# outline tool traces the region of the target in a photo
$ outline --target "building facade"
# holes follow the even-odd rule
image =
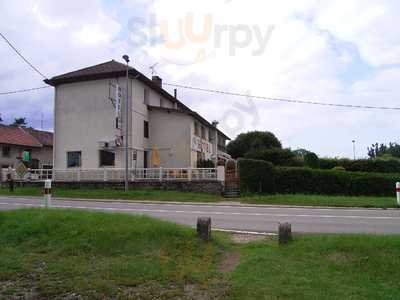
[[[32,128],[15,127],[3,125],[0,125],[0,168],[15,168],[21,160],[27,167],[35,169],[51,169],[53,164],[53,133],[44,131],[37,130]]]
[[[162,79],[155,75],[151,80],[133,68],[129,68],[128,90],[128,119],[125,121],[125,113],[126,65],[113,61],[112,61],[54,77],[45,82],[55,87],[55,120],[54,169],[63,169],[74,168],[91,169],[104,167],[121,168],[125,166],[124,148],[125,140],[125,122],[128,122],[128,139],[129,157],[128,164],[130,168],[149,168],[157,166],[173,168],[197,167],[200,161],[210,160],[215,163],[230,157],[225,152],[225,143],[229,138],[217,128],[217,123],[210,123],[162,88]],[[152,160],[156,151],[159,164]]]

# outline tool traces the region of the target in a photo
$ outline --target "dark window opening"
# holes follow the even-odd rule
[[[206,138],[206,132],[204,127],[202,125],[201,128],[201,138],[204,139]]]
[[[69,151],[71,152],[67,152],[67,166],[68,168],[79,167],[81,166],[81,151]]]
[[[103,150],[100,150],[100,166],[114,166],[115,164],[115,152]]]
[[[148,121],[144,121],[144,136],[145,138],[149,138],[149,125]]]
[[[9,146],[3,146],[2,149],[2,156],[5,157],[10,157],[10,154],[11,150]]]
[[[143,162],[143,166],[144,168],[148,168],[148,151],[144,151],[144,155],[143,160],[144,158]]]

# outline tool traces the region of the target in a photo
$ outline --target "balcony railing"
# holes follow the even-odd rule
[[[124,181],[125,177],[125,169],[109,168],[100,168],[96,169],[52,169],[28,169],[27,173],[21,177],[17,173],[14,169],[2,169],[3,181],[6,179],[7,173],[11,173],[13,178],[17,180],[32,181],[42,181],[46,179],[51,179],[55,181],[66,182],[102,181],[106,182],[110,181],[119,182]],[[129,169],[129,181],[214,181],[218,180],[217,172],[217,168],[137,168],[135,169]]]

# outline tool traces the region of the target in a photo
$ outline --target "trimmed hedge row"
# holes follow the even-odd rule
[[[361,159],[357,160],[343,159],[325,158],[321,158],[319,163],[321,169],[332,169],[336,167],[342,167],[346,169],[346,171],[359,172],[365,172],[388,173],[400,173],[400,160],[396,159],[390,159],[386,160],[382,159]]]
[[[289,167],[275,167],[270,163],[263,161],[239,159],[239,171],[241,183],[241,188],[243,192],[292,194],[296,193],[303,194],[336,195],[361,196],[393,196],[396,181],[400,181],[400,175],[372,173],[359,173],[330,170],[324,170],[307,168]]]

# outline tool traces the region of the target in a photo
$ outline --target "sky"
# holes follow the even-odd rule
[[[304,148],[326,157],[353,157],[353,140],[356,140],[356,157],[366,157],[368,147],[373,143],[399,142],[400,110],[374,110],[317,106],[260,100],[250,95],[356,105],[400,107],[400,27],[398,21],[400,2],[393,0],[326,0],[271,1],[213,0],[194,1],[160,0],[94,0],[78,1],[19,0],[0,2],[0,30],[41,72],[50,77],[113,59],[120,61],[123,54],[130,55],[132,65],[147,76],[152,76],[151,66],[155,65],[154,72],[163,78],[163,82],[244,94],[249,97],[239,97],[195,91],[178,88],[178,98],[207,119],[219,121],[220,129],[233,138],[239,133],[254,130],[272,131],[282,142],[283,146],[293,149]],[[6,124],[16,117],[26,117],[30,126],[52,130],[54,92],[53,87],[37,91],[0,96],[0,113]],[[33,70],[0,38],[0,92],[44,86],[43,78]],[[163,86],[171,93],[174,88]]]

